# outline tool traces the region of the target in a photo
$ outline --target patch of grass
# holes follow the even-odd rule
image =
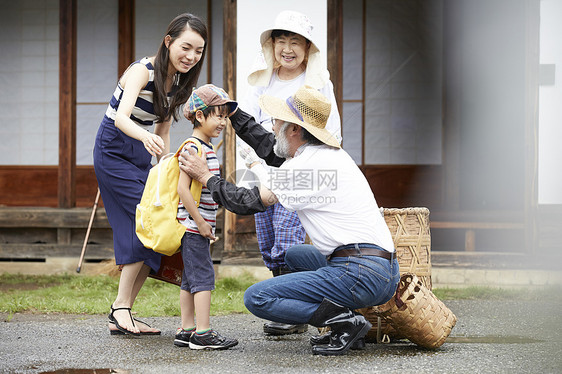
[[[0,313],[7,313],[9,319],[15,313],[27,312],[42,313],[97,314],[105,314],[109,312],[110,305],[116,296],[119,279],[104,275],[93,276],[75,275],[61,275],[39,276],[4,274],[0,276]],[[503,289],[487,287],[443,288],[434,289],[433,293],[441,300],[466,299],[515,300],[562,302],[562,287],[550,287],[513,289]],[[179,287],[168,283],[149,278],[141,290],[134,309],[138,316],[180,316],[179,297]],[[251,275],[245,274],[236,278],[225,278],[217,280],[215,290],[212,295],[211,315],[222,315],[234,313],[249,313],[243,303],[243,295],[245,290],[257,281]]]
[[[212,295],[211,314],[214,315],[221,315],[233,313],[249,313],[243,302],[243,297],[245,290],[256,282],[256,279],[247,273],[237,278],[231,278],[231,277],[220,279],[216,282],[216,288]]]
[[[32,276],[23,275],[2,274],[0,278],[0,312],[10,314],[24,312],[50,313],[91,314],[103,314],[108,313],[110,306],[116,295],[118,284],[118,279],[104,275],[93,276],[73,275]],[[171,284],[149,278],[141,290],[134,308],[139,316],[180,316],[179,299],[179,287]],[[212,295],[211,315],[235,313],[248,313],[243,303],[243,294],[246,288],[257,281],[247,274],[237,278],[229,278],[219,279],[216,283],[216,289]]]

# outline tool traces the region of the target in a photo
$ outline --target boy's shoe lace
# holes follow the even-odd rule
[[[189,341],[189,347],[196,350],[203,349],[214,349],[218,350],[225,349],[236,346],[239,342],[235,339],[227,338],[222,336],[216,331],[212,329],[202,335],[195,333],[192,334]]]

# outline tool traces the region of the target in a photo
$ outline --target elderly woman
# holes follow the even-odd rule
[[[250,88],[246,96],[240,103],[240,107],[249,114],[268,131],[272,131],[271,117],[263,111],[258,104],[259,97],[265,94],[280,98],[284,100],[293,95],[299,88],[305,84],[318,90],[331,101],[332,105],[326,128],[340,144],[341,142],[341,124],[333,90],[333,85],[329,78],[329,72],[325,67],[319,50],[312,34],[313,26],[306,15],[293,11],[283,11],[277,16],[273,27],[262,32],[260,39],[262,48],[248,77]],[[306,233],[296,213],[290,212],[280,204],[273,204],[266,211],[254,214],[258,244],[264,263],[272,272],[275,277],[290,272],[285,262],[285,254],[288,248],[305,242]],[[273,335],[281,335],[307,331],[307,325],[291,325],[269,322],[264,325],[264,332]],[[248,147],[243,147],[242,153],[253,153]],[[254,158],[246,156],[246,163],[251,162]]]

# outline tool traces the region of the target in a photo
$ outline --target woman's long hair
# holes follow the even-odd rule
[[[157,118],[157,122],[163,122],[169,120],[171,116],[176,122],[178,119],[179,107],[186,102],[196,84],[200,74],[205,57],[207,48],[208,35],[206,26],[201,19],[194,15],[187,13],[179,15],[170,22],[166,34],[171,36],[170,46],[188,27],[196,32],[203,38],[205,45],[201,58],[198,63],[185,73],[179,73],[179,78],[174,80],[171,93],[172,95],[169,104],[168,103],[165,85],[169,61],[169,51],[165,44],[164,37],[155,58],[154,77],[155,90],[153,99],[154,111]]]

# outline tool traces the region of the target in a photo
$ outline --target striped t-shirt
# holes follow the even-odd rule
[[[203,219],[212,226],[214,234],[216,226],[216,213],[218,209],[218,204],[212,199],[210,191],[205,187],[203,186],[198,209]],[[210,172],[215,175],[220,177],[220,164],[216,154],[212,146],[204,142],[199,139],[200,142],[206,155],[207,165]],[[177,215],[178,221],[186,227],[186,231],[199,234],[199,231],[197,225],[186,209],[184,207],[180,198]],[[197,151],[197,147],[194,143],[188,142],[184,147],[182,151],[186,151],[190,147]]]
[[[148,58],[146,57],[134,62],[131,66],[136,63],[140,63],[146,66],[149,72],[149,79],[147,85],[140,91],[130,117],[135,123],[144,128],[147,127],[152,126],[157,117],[154,113],[153,98],[155,89],[154,80],[154,67]],[[118,83],[110,102],[106,111],[105,116],[115,121],[116,115],[123,93],[123,89],[120,83]]]

